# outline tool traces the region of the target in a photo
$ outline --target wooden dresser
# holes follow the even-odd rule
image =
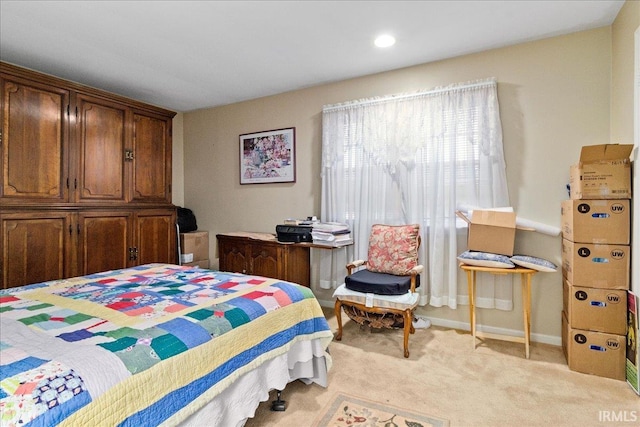
[[[293,282],[310,288],[310,249],[314,245],[306,244],[280,243],[272,236],[255,233],[239,233],[218,234],[217,238],[219,257],[219,270],[224,271],[269,277]]]
[[[172,119],[175,113],[86,86],[0,62],[0,85],[2,89],[0,151],[2,170],[0,177],[0,256],[0,289],[153,262],[176,262],[175,206],[171,205],[171,179]]]

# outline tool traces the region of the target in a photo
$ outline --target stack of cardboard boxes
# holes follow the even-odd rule
[[[194,232],[180,233],[180,257],[181,265],[192,266],[208,269],[209,267],[209,235],[208,231],[192,231]]]
[[[570,199],[562,202],[562,256],[563,286],[562,343],[570,370],[621,380],[625,380],[625,368],[627,332],[627,292],[630,285],[631,167],[629,158],[633,145],[606,144],[582,147],[580,162],[570,168]]]

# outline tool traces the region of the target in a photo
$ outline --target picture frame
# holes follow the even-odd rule
[[[239,136],[240,164],[240,184],[254,184],[296,182],[295,133],[295,127],[243,134]]]

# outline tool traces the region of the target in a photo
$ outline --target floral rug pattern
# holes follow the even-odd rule
[[[321,419],[316,423],[314,427],[444,427],[450,425],[448,420],[412,412],[377,402],[369,401],[356,397],[338,394],[335,398],[327,407]]]

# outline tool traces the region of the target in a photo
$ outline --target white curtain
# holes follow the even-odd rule
[[[323,114],[321,218],[325,221],[345,222],[351,226],[355,244],[349,255],[354,259],[366,259],[368,239],[371,226],[376,223],[395,224],[420,223],[422,231],[421,262],[426,268],[421,277],[420,304],[456,308],[460,294],[466,297],[466,283],[458,287],[458,252],[458,240],[465,242],[467,230],[455,214],[456,207],[462,205],[489,208],[509,205],[498,103],[496,79],[482,81],[469,82],[417,93],[362,100],[323,107]],[[344,263],[336,262],[334,251],[326,251],[321,260],[319,275],[321,288],[334,288],[344,280]],[[478,295],[485,305],[508,309],[511,295],[498,295],[506,301],[493,302],[493,288],[478,289]]]

